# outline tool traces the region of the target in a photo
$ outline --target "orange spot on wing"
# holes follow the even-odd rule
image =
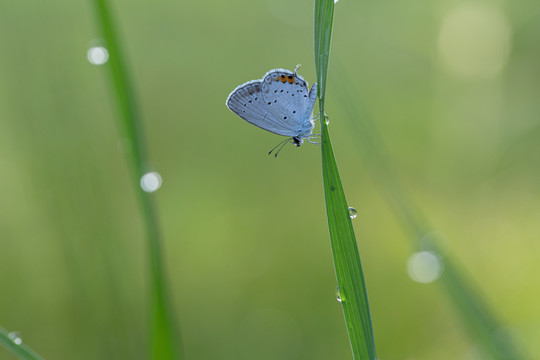
[[[281,75],[281,82],[285,83],[287,80],[285,76],[286,75]]]

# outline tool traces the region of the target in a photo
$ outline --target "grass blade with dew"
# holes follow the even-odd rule
[[[15,333],[10,333],[1,327],[0,328],[0,342],[5,348],[11,352],[16,356],[21,359],[28,360],[42,360],[42,357],[35,353],[35,352],[22,342],[20,336]]]
[[[444,271],[440,280],[446,291],[461,317],[462,321],[481,346],[486,355],[493,359],[504,360],[508,359],[519,360],[527,358],[518,349],[512,339],[501,331],[501,323],[462,270],[448,258],[443,256],[439,248],[437,237],[433,231],[427,220],[406,192],[394,170],[389,156],[376,126],[362,109],[357,99],[351,96],[354,86],[349,80],[348,72],[338,60],[337,70],[340,80],[340,85],[332,88],[337,93],[341,108],[349,119],[355,139],[355,143],[363,155],[375,182],[396,216],[413,241],[413,245],[417,251],[429,251],[438,255],[444,263]]]
[[[375,345],[366,288],[356,240],[343,188],[336,163],[329,135],[324,106],[326,85],[334,9],[334,0],[315,0],[314,23],[314,35],[315,63],[317,74],[319,104],[321,128],[321,147],[323,182],[328,223],[333,257],[340,300],[343,310],[354,359],[364,359],[375,360]]]
[[[139,184],[141,177],[149,170],[148,165],[149,161],[140,114],[127,69],[127,63],[124,59],[112,16],[106,0],[93,0],[98,28],[101,33],[110,56],[107,64],[113,97],[118,107],[120,120],[119,125],[120,132],[126,139],[129,147],[128,156],[131,166],[133,183],[141,208],[148,243],[149,263],[150,318],[148,347],[150,359],[181,359],[180,343],[176,321],[170,303],[163,267],[163,262],[161,254],[161,238],[156,211],[150,194],[142,190]]]

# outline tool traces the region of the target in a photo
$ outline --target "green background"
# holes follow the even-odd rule
[[[360,143],[361,136],[339,94],[345,91],[358,101],[378,129],[400,180],[443,240],[443,248],[466,272],[517,342],[534,359],[540,354],[539,266],[540,246],[540,15],[536,1],[412,1],[362,2],[341,0],[336,6],[326,105],[334,149],[348,201],[359,211],[354,224],[368,289],[378,356],[382,359],[482,359],[477,343],[468,333],[439,283],[415,284],[406,273],[406,260],[416,249],[387,204]],[[163,186],[155,195],[162,227],[168,277],[187,359],[351,359],[341,308],[335,298],[335,280],[324,208],[319,148],[308,143],[300,148],[286,147],[277,159],[265,155],[281,138],[245,123],[225,108],[225,98],[238,84],[262,77],[268,69],[301,67],[298,73],[313,83],[313,1],[270,0],[266,1],[147,2],[122,0],[111,3],[141,109],[154,169],[163,176]],[[104,67],[91,65],[86,58],[88,48],[99,43],[90,1],[5,1],[0,2],[0,309],[0,326],[20,333],[23,340],[46,359],[145,359],[147,260],[142,222],[116,123],[116,112]],[[449,45],[474,73],[460,72],[445,58],[443,34],[450,18],[467,34]],[[510,48],[498,69],[490,71],[490,43],[503,41],[508,33]],[[509,32],[492,32],[470,47],[462,42],[495,26],[502,17]],[[0,348],[0,359],[13,357]],[[479,26],[468,32],[470,22]]]

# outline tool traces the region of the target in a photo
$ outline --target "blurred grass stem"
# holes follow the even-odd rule
[[[340,100],[340,107],[345,110],[350,124],[354,127],[355,143],[363,154],[370,169],[370,172],[397,218],[408,233],[417,251],[431,251],[444,258],[444,271],[440,280],[446,291],[447,295],[454,304],[461,317],[462,321],[481,346],[487,356],[496,360],[525,359],[511,339],[501,332],[502,327],[500,322],[480,294],[479,289],[473,286],[463,270],[455,264],[440,250],[436,234],[425,217],[406,192],[393,168],[392,163],[376,126],[362,109],[359,101],[350,95],[354,86],[349,81],[348,72],[339,61],[337,68],[341,81],[339,86],[333,87]]]
[[[37,354],[31,349],[19,338],[12,335],[7,331],[0,326],[0,343],[7,349],[19,358],[27,360],[42,360],[42,357]],[[17,344],[17,338],[21,342]]]
[[[144,173],[148,171],[148,155],[140,113],[128,73],[127,64],[123,57],[114,22],[108,6],[106,0],[93,0],[98,27],[106,43],[105,45],[110,55],[108,63],[109,79],[113,92],[114,100],[119,109],[120,127],[120,133],[126,137],[129,146],[128,157],[131,166],[133,183],[141,208],[148,245],[148,250],[150,266],[150,315],[149,338],[149,355],[151,359],[180,359],[180,348],[175,319],[169,301],[161,252],[161,237],[156,212],[151,194],[143,191],[139,184],[140,179]]]

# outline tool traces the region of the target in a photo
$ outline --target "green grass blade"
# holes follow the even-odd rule
[[[23,343],[17,343],[17,339],[21,339],[13,336],[0,326],[0,343],[8,350],[21,359],[30,360],[42,360],[42,357],[37,354],[31,349]]]
[[[328,65],[330,49],[334,9],[334,0],[315,0],[314,23],[314,40],[315,62],[318,84],[319,108],[324,112],[324,105],[326,90],[326,85]]]
[[[366,288],[360,259],[346,199],[336,163],[324,114],[324,104],[334,8],[334,0],[315,0],[314,29],[315,64],[317,72],[319,104],[321,116],[321,147],[323,182],[328,223],[334,263],[339,292],[354,359],[364,359],[375,360],[375,348],[373,332]]]
[[[343,189],[336,164],[329,136],[327,126],[322,126],[322,160],[324,189],[328,222],[334,263],[341,302],[353,353],[355,359],[375,359],[375,347],[369,307],[366,288],[356,241]]]
[[[132,171],[133,184],[140,202],[148,243],[150,274],[150,300],[149,355],[151,359],[179,359],[181,352],[176,323],[169,302],[161,255],[161,239],[156,212],[151,196],[140,188],[139,183],[141,176],[150,169],[147,169],[148,159],[141,119],[134,93],[123,56],[111,13],[106,0],[93,0],[98,27],[106,43],[106,47],[110,56],[107,64],[114,100],[119,108],[120,122],[120,133],[127,138],[129,147],[128,155]]]
[[[356,140],[355,143],[363,154],[374,180],[379,185],[380,190],[392,209],[395,215],[414,242],[413,245],[417,251],[426,250],[440,254],[437,238],[432,235],[432,226],[406,192],[394,170],[389,156],[376,126],[360,106],[358,99],[352,98],[350,94],[354,93],[352,83],[348,83],[347,70],[338,62],[338,75],[341,80],[340,85],[333,88],[340,100],[340,108],[344,110],[351,126]],[[503,360],[509,359],[518,360],[526,358],[521,352],[513,340],[502,332],[501,322],[493,312],[462,270],[453,263],[450,258],[444,257],[444,272],[440,280],[450,299],[456,308],[464,324],[472,334],[487,356],[494,359]]]

